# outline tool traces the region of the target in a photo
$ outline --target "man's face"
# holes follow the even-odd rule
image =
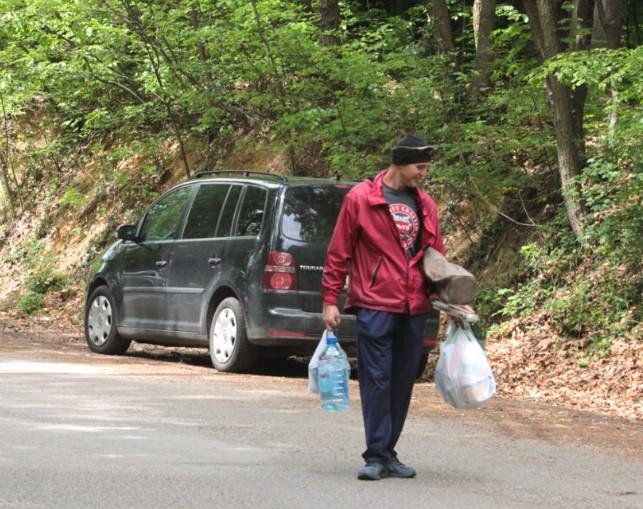
[[[399,173],[401,180],[401,182],[405,187],[414,188],[418,186],[420,181],[426,177],[429,166],[429,162],[424,162],[422,163],[418,163],[399,166]]]

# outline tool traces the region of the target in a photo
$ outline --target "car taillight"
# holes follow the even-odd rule
[[[296,282],[295,265],[294,257],[290,253],[275,251],[269,251],[267,262],[264,271],[264,288],[278,290],[296,290],[297,286]]]

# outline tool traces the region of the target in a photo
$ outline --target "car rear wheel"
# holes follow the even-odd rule
[[[245,322],[243,311],[240,303],[235,297],[228,297],[221,302],[214,313],[209,334],[209,351],[212,362],[215,368],[220,371],[235,372],[249,369],[254,365],[257,355],[256,349],[247,341]]]
[[[114,301],[110,290],[105,286],[100,286],[93,291],[88,299],[85,311],[85,337],[88,345],[91,350],[98,353],[105,354],[116,355],[125,353],[129,347],[131,340],[124,339],[118,333],[116,326]]]

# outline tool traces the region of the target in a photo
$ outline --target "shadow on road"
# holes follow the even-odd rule
[[[141,345],[138,350],[129,350],[124,357],[138,359],[169,363],[181,363],[192,366],[214,369],[209,354],[204,350],[190,349],[186,351],[165,347],[158,347],[151,345]],[[263,358],[258,361],[257,366],[245,374],[293,378],[304,378],[308,376],[307,359],[300,357],[290,357],[286,358]]]
[[[161,347],[145,344],[138,347],[139,349],[131,349],[126,353],[125,357],[137,359],[173,363],[181,363],[192,366],[214,369],[209,355],[206,350],[192,349],[179,349],[168,347]],[[293,378],[308,378],[308,357],[290,356],[286,358],[261,358],[253,370],[244,372],[245,374],[267,376]],[[351,371],[351,379],[357,379],[357,373],[355,365]]]

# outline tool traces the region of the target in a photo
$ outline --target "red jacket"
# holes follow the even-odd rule
[[[429,304],[424,277],[421,270],[422,253],[429,245],[444,254],[445,250],[440,232],[436,206],[431,197],[421,189],[414,189],[419,216],[422,222],[421,235],[421,251],[408,261],[396,226],[391,216],[383,191],[384,170],[372,180],[365,180],[351,189],[345,197],[327,252],[322,279],[322,292],[324,304],[336,304],[345,283],[346,275],[350,274],[345,310],[350,312],[353,308],[360,307],[397,313],[421,314],[428,311]]]

